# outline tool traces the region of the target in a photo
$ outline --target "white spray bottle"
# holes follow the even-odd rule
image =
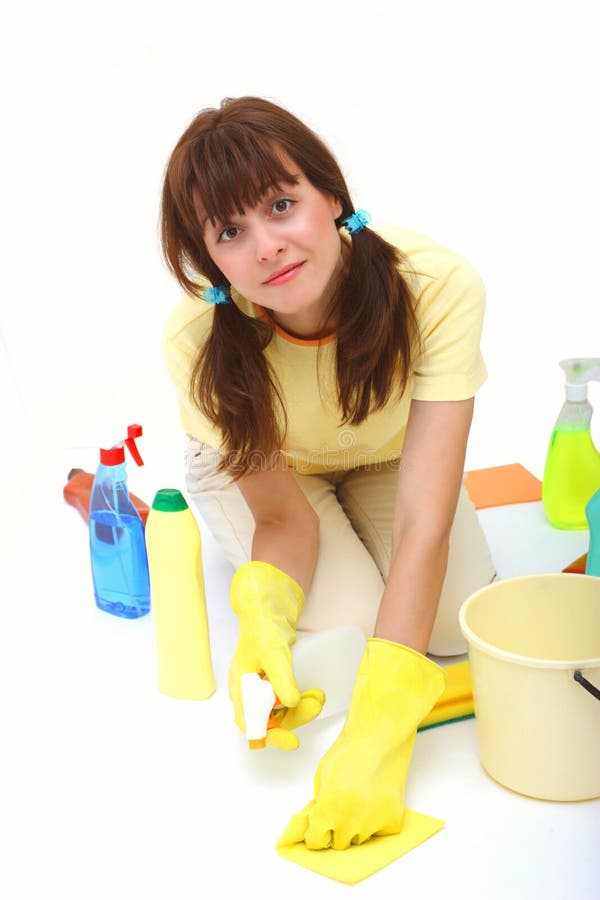
[[[346,711],[349,706],[357,671],[363,654],[366,639],[361,630],[353,626],[341,626],[312,634],[300,636],[292,647],[293,670],[300,692],[318,685],[324,692],[326,700],[318,719],[328,717]],[[248,673],[241,676],[242,697],[247,738],[250,749],[263,749],[266,745],[266,736],[272,711],[278,702],[270,682],[256,673]]]
[[[243,707],[247,742],[250,749],[263,749],[266,745],[266,738],[270,716],[273,709],[277,703],[276,695],[269,681],[256,673],[245,673],[240,676]]]

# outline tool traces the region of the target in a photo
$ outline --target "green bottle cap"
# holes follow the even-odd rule
[[[188,508],[188,504],[180,491],[176,489],[162,489],[157,491],[152,505],[152,509],[167,512],[176,512],[184,510]]]

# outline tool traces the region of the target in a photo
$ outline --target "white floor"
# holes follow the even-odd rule
[[[218,896],[260,898],[336,897],[351,889],[280,859],[273,848],[290,815],[310,799],[313,770],[342,725],[342,716],[302,728],[299,752],[249,752],[232,722],[225,677],[235,641],[235,620],[226,600],[230,569],[204,530],[205,575],[217,692],[206,702],[173,701],[157,693],[152,617],[128,622],[99,612],[93,604],[85,527],[76,512],[61,500],[67,468],[89,461],[48,452],[36,473],[35,506],[28,491],[12,484],[11,507],[18,515],[4,520],[8,593],[3,604],[2,697],[2,856],[0,894],[7,900],[43,897],[183,900]],[[480,767],[474,719],[422,732],[417,739],[408,791],[409,806],[445,820],[445,829],[417,849],[353,888],[354,896],[512,900],[591,900],[600,896],[600,800],[576,803],[541,802],[514,794],[490,779]],[[560,533],[546,525],[540,503],[480,512],[501,577],[558,570],[587,549],[587,532]],[[132,474],[133,489],[150,503],[157,487],[182,487],[177,459]]]

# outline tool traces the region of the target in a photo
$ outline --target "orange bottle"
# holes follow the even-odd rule
[[[64,499],[78,511],[87,524],[89,520],[89,512],[90,498],[94,475],[78,468],[72,468],[68,474],[67,483],[63,490]],[[130,492],[130,498],[145,525],[150,509],[146,503]]]

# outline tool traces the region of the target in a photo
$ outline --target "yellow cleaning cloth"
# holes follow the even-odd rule
[[[354,884],[376,872],[422,843],[443,828],[445,822],[407,808],[402,831],[397,835],[376,836],[359,845],[353,845],[344,850],[323,849],[317,850],[308,850],[303,842],[276,848],[279,855],[288,860],[334,880],[348,884]]]
[[[443,667],[446,680],[446,687],[436,704],[420,724],[418,731],[441,724],[474,715],[474,705],[472,688],[471,669],[468,660]]]
[[[276,848],[277,852],[284,858],[343,883],[353,884],[367,877],[405,854],[433,835],[444,826],[444,822],[407,808],[402,831],[396,835],[373,837],[362,845],[353,845],[345,850],[322,849],[310,851],[303,842]],[[445,666],[446,688],[431,711],[421,722],[419,730],[473,715],[474,709],[470,663],[466,661]]]

